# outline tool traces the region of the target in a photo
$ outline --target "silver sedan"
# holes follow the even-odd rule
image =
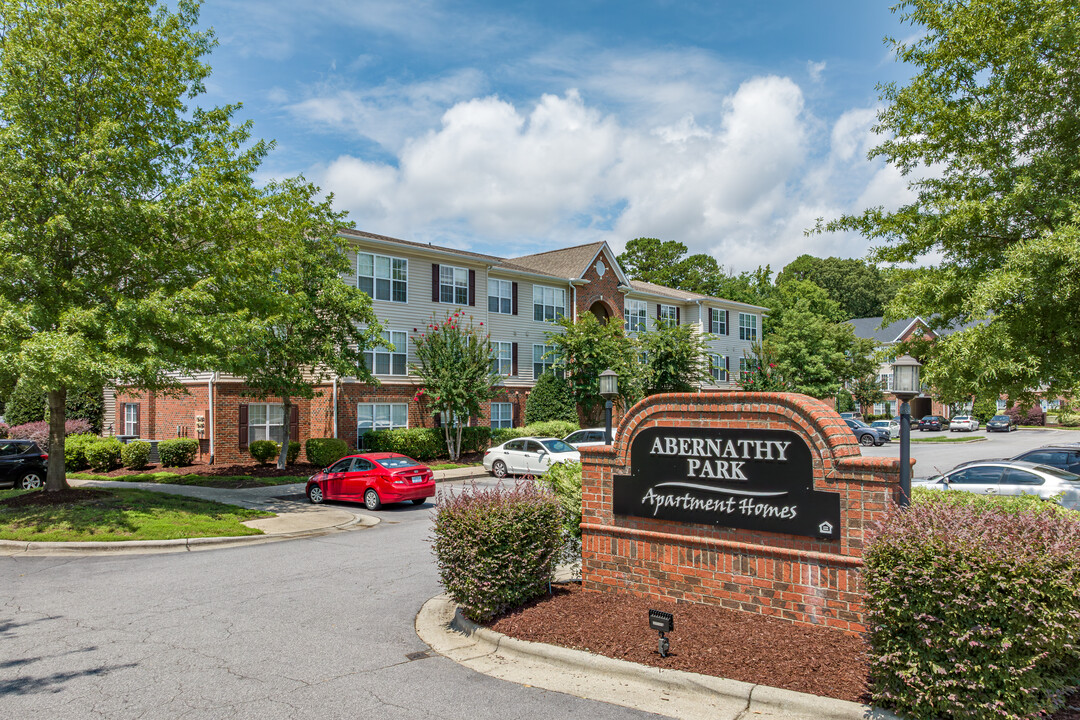
[[[946,491],[960,491],[991,495],[1014,496],[1027,494],[1036,495],[1047,500],[1055,500],[1069,509],[1080,509],[1080,476],[1051,466],[1021,461],[981,461],[964,464],[945,474],[913,482],[913,486]]]

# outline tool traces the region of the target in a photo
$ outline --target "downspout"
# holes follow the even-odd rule
[[[571,317],[572,321],[576,322],[578,318],[577,312],[576,295],[576,287],[571,281],[570,285],[571,291],[571,309],[572,313]]]
[[[337,385],[338,379],[336,374],[333,379],[333,389],[332,393],[333,401],[333,436],[336,440],[338,437],[338,402]]]
[[[216,431],[216,424],[214,410],[214,383],[217,373],[213,372],[208,380],[208,412],[210,417],[207,420],[208,427],[207,432],[209,443],[209,464],[214,464],[215,445],[214,438]]]

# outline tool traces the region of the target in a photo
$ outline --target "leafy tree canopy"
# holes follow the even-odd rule
[[[543,372],[538,379],[534,387],[530,392],[526,401],[525,418],[527,424],[557,420],[562,421],[579,422],[575,403],[570,393],[570,389],[566,380],[552,372]]]
[[[795,280],[809,281],[822,288],[840,307],[844,320],[856,318],[881,316],[884,311],[884,306],[889,297],[889,288],[876,266],[860,259],[848,259],[835,257],[821,258],[803,254],[787,265],[776,278],[776,284],[782,287],[785,283]]]
[[[639,365],[638,352],[632,339],[627,337],[621,324],[610,322],[602,325],[592,313],[583,313],[576,322],[564,317],[556,321],[562,332],[548,333],[548,343],[555,346],[554,368],[563,373],[569,384],[571,394],[578,408],[582,427],[598,422],[602,416],[605,400],[599,393],[599,374],[610,368],[617,373],[620,394],[625,402],[632,403],[641,397],[643,372]]]
[[[689,392],[697,390],[703,383],[711,382],[708,363],[709,348],[703,336],[690,325],[665,324],[652,331],[641,333],[638,338],[640,345],[646,356],[646,385],[648,394],[671,392]]]
[[[888,263],[937,263],[916,277],[912,287],[891,301],[886,314],[892,320],[919,314],[937,327],[978,323],[923,348],[925,378],[938,389],[951,395],[971,395],[988,391],[1021,399],[1045,385],[1049,394],[1067,393],[1080,379],[1080,324],[1074,320],[1080,302],[1080,72],[1080,11],[1075,0],[902,0],[895,9],[915,31],[910,40],[890,40],[898,58],[915,72],[908,83],[883,85],[878,129],[883,141],[871,152],[914,179],[908,183],[916,198],[894,211],[878,207],[818,225],[821,230],[854,230],[881,243],[875,258]]]

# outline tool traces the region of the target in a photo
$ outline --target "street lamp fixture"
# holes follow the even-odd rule
[[[921,394],[920,371],[921,364],[908,354],[896,359],[892,364],[893,376],[892,394],[901,402],[900,410],[900,470],[901,492],[900,504],[903,508],[910,504],[911,487],[910,440],[911,419],[909,401]]]
[[[612,417],[613,399],[618,395],[617,374],[609,368],[600,374],[599,379],[600,395],[606,399],[605,408],[605,444],[611,445],[612,441]]]

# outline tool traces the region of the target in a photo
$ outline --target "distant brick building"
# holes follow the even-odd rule
[[[285,422],[290,422],[290,436],[302,442],[311,437],[339,437],[355,445],[361,432],[370,429],[435,426],[436,421],[422,400],[413,400],[419,385],[408,369],[416,359],[412,339],[436,316],[461,310],[489,330],[494,349],[493,362],[504,378],[501,394],[485,406],[483,418],[475,420],[499,428],[523,424],[525,400],[537,377],[551,368],[549,333],[558,331],[554,319],[591,312],[604,322],[620,322],[632,333],[655,328],[660,321],[693,325],[706,339],[710,351],[711,383],[703,389],[729,390],[751,343],[760,336],[764,308],[627,279],[608,244],[601,242],[508,259],[344,229],[339,234],[349,242],[351,269],[342,279],[367,292],[393,351],[379,349],[369,357],[379,386],[342,376],[319,388],[321,395],[312,400],[295,400],[291,418],[284,418],[281,403],[256,400],[239,379],[215,372],[180,378],[189,394],[179,397],[143,394],[117,387],[109,418],[115,434],[158,440],[185,437],[200,438],[204,457],[227,463],[249,461],[247,446],[254,439],[280,439]]]

